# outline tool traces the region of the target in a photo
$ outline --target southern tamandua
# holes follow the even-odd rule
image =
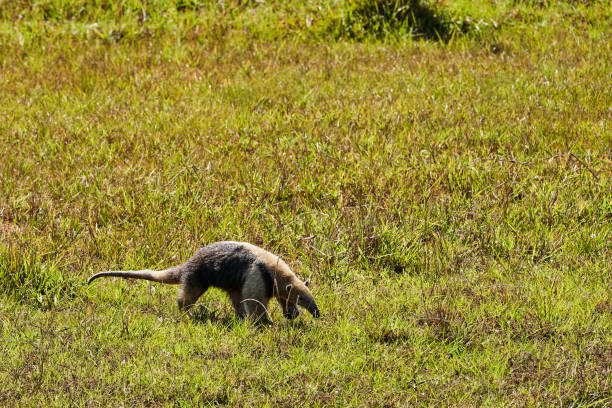
[[[211,244],[198,250],[193,257],[181,265],[175,266],[165,270],[111,271],[98,273],[88,278],[88,284],[99,277],[115,277],[134,278],[179,285],[177,302],[180,309],[189,309],[210,286],[224,289],[230,296],[236,315],[240,318],[248,316],[257,320],[270,321],[267,309],[270,298],[276,297],[286,318],[293,319],[299,315],[298,305],[309,311],[317,319],[321,314],[306,283],[302,282],[291,270],[285,262],[277,256],[250,243],[226,241]]]

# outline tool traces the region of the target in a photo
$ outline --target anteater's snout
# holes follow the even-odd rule
[[[315,305],[311,306],[311,307],[309,310],[313,317],[318,318],[320,317],[320,312],[318,308],[315,303]]]

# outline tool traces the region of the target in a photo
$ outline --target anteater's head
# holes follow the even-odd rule
[[[284,318],[292,319],[296,318],[300,313],[297,306],[301,306],[307,310],[316,318],[320,317],[320,313],[314,298],[311,293],[306,284],[298,279],[293,279],[290,283],[286,283],[279,288],[279,295],[278,299],[283,311]]]

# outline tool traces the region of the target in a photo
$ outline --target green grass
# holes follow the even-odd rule
[[[225,1],[0,1],[0,405],[5,406],[569,406],[600,407],[612,405],[612,81],[610,2],[487,1]],[[229,300],[218,290],[207,292],[191,319],[176,311],[174,286],[106,279],[86,287],[88,275],[106,269],[164,268],[186,260],[201,245],[224,239],[251,241],[282,256],[302,278],[310,277],[323,318],[285,321],[275,304],[271,311],[277,325],[266,330],[234,319]],[[433,21],[404,13],[405,7],[424,7]]]

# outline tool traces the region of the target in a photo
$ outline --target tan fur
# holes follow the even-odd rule
[[[296,276],[285,262],[279,257],[262,248],[256,246],[245,242],[240,242],[243,246],[264,262],[267,267],[274,272],[274,294],[284,311],[288,305],[295,306],[300,303],[298,301],[298,296],[314,301],[310,292],[304,283]]]

